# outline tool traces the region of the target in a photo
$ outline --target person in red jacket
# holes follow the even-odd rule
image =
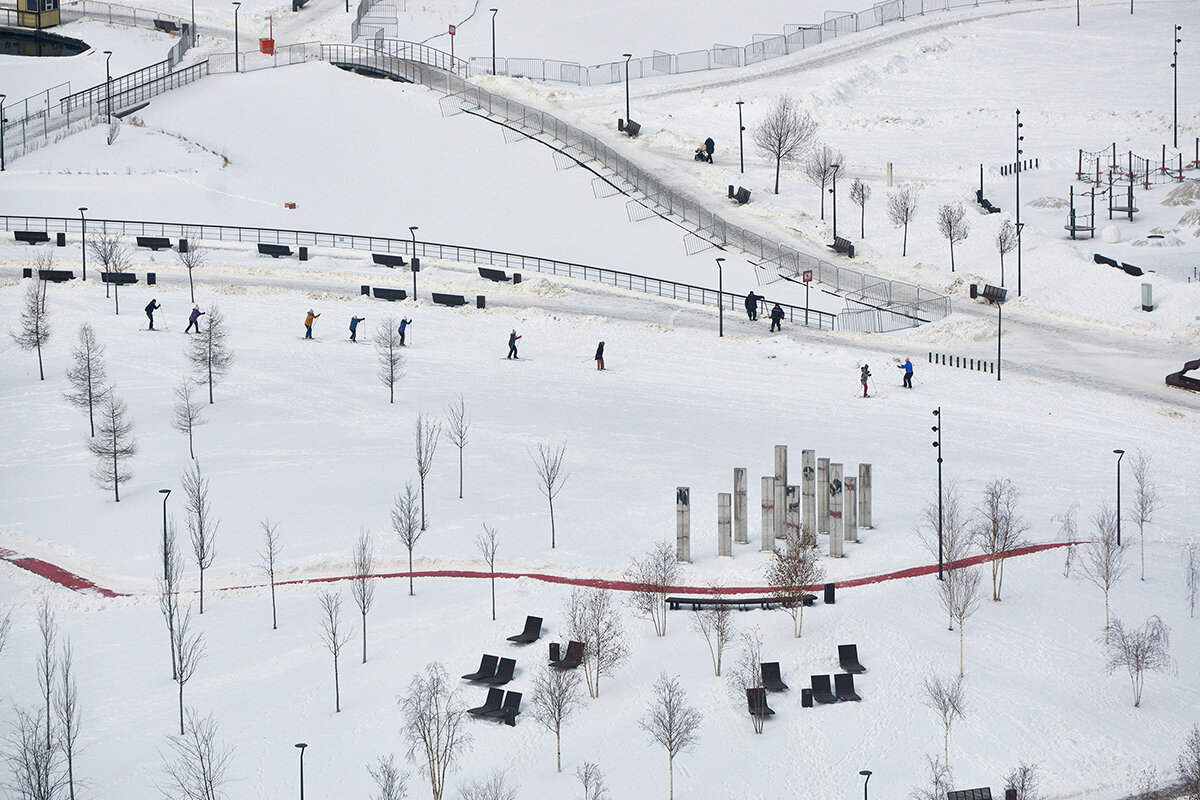
[[[517,335],[515,329],[513,329],[509,338],[509,351],[507,357],[509,359],[515,359],[519,358],[517,354],[517,346],[516,342],[522,337]]]
[[[194,325],[197,333],[201,333],[198,323],[199,317],[205,313],[199,310],[198,306],[195,306],[189,316],[189,323],[184,333],[189,333]]]

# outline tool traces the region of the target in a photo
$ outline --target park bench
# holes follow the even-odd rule
[[[847,254],[849,258],[853,259],[855,251],[853,243],[842,237],[835,237],[834,242],[827,246],[837,252]]]
[[[437,293],[432,293],[432,299],[435,304],[450,306],[465,306],[467,302],[464,296],[451,294]]]
[[[14,237],[16,242],[24,242],[32,245],[42,243],[47,243],[49,240],[49,233],[41,231],[14,231]]]
[[[481,277],[496,282],[507,282],[511,280],[509,276],[502,270],[484,267],[479,267],[478,271]]]
[[[748,713],[753,716],[758,717],[766,717],[776,714],[767,704],[765,688],[759,688],[747,688],[746,690]]]
[[[989,213],[1001,213],[1001,208],[993,205],[988,199],[983,197],[982,190],[975,190],[976,197],[978,204],[984,208]]]
[[[1120,268],[1128,274],[1132,276],[1139,277],[1143,275],[1144,271],[1138,267],[1122,261]]]
[[[484,654],[481,659],[479,669],[472,673],[461,676],[464,680],[474,681],[489,678],[495,675],[498,665],[499,660],[497,656],[488,654]]]
[[[292,11],[297,12],[307,4],[310,0],[292,0]]]
[[[690,606],[693,611],[705,606],[735,606],[742,610],[748,610],[753,606],[757,606],[763,609],[770,609],[782,604],[780,598],[767,596],[757,597],[697,597],[693,598],[673,596],[665,598],[671,610],[677,610],[684,606]],[[800,598],[805,606],[811,606],[815,601],[817,595],[806,593]]]
[[[638,135],[640,131],[640,124],[632,120],[628,120],[618,119],[617,124],[618,131],[626,133],[629,137],[634,137]]]
[[[285,245],[265,243],[260,243],[257,244],[259,254],[269,255],[273,258],[278,258],[282,256],[291,256],[293,252],[290,247]]]
[[[73,271],[69,270],[39,270],[38,275],[40,280],[53,282],[57,283],[71,280],[75,277]]]
[[[155,251],[162,249],[170,249],[172,245],[169,238],[161,237],[140,236],[136,237],[137,246],[143,248],[148,248]]]
[[[106,283],[120,285],[134,284],[138,282],[136,274],[132,272],[101,272],[102,283]]]
[[[1167,385],[1183,389],[1194,391],[1200,391],[1200,379],[1189,377],[1185,374],[1194,370],[1200,370],[1200,359],[1196,359],[1185,363],[1180,371],[1167,375],[1165,381]]]
[[[391,289],[379,287],[373,287],[374,298],[390,301],[401,301],[407,299],[407,294],[405,290],[397,289]]]
[[[377,253],[373,253],[372,256],[373,263],[391,268],[404,267],[408,265],[402,256],[389,254]]]
[[[977,284],[969,284],[970,299],[976,299],[981,297],[991,303],[1005,302],[1007,291],[1004,287],[998,287],[986,284],[981,290]]]
[[[1109,266],[1116,268],[1120,268],[1120,264],[1116,260],[1102,255],[1098,253],[1094,253],[1093,257],[1094,263]]]
[[[743,187],[738,187],[736,191],[731,183],[728,187],[728,197],[736,201],[739,205],[749,203],[751,192]]]
[[[974,789],[962,790],[953,790],[946,792],[947,800],[992,800],[990,787],[983,787]]]
[[[155,19],[153,22],[154,27],[164,32],[173,34],[179,31],[178,24],[173,21],[161,19]]]

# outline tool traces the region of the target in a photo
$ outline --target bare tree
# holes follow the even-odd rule
[[[206,420],[203,417],[203,404],[194,396],[194,389],[195,385],[192,380],[185,378],[174,389],[176,401],[174,406],[171,424],[176,431],[186,434],[188,439],[190,457],[195,460],[193,441],[193,434],[195,427],[205,424]]]
[[[318,597],[321,607],[320,626],[319,630],[321,641],[332,656],[335,682],[335,712],[340,713],[339,659],[341,651],[352,638],[352,634],[342,628],[340,594],[327,590],[319,593]]]
[[[0,654],[2,654],[6,646],[9,634],[11,630],[11,609],[5,609],[2,615],[0,615]]]
[[[960,643],[960,678],[964,672],[964,655],[965,621],[977,609],[982,598],[980,590],[982,579],[980,572],[965,566],[947,570],[943,581],[938,582],[937,587],[940,599],[952,618],[959,623]]]
[[[865,206],[871,194],[871,186],[857,178],[853,178],[849,193],[851,201],[860,208],[860,237],[865,237]]]
[[[666,541],[658,541],[641,560],[634,560],[627,574],[627,580],[636,586],[629,594],[629,602],[636,614],[651,619],[657,636],[665,636],[667,629],[667,607],[666,598],[678,580],[679,568],[674,546]]]
[[[165,796],[179,800],[220,800],[226,796],[223,788],[229,781],[227,774],[232,755],[232,749],[217,743],[217,725],[212,716],[202,718],[193,709],[189,709],[186,716],[185,732],[183,737],[168,739],[171,756],[163,755],[167,785],[158,787]]]
[[[72,366],[67,369],[67,377],[70,387],[63,395],[67,401],[78,408],[86,408],[89,415],[90,435],[95,437],[94,409],[103,399],[109,390],[106,381],[106,371],[103,359],[104,347],[97,340],[93,329],[88,323],[82,323],[79,330],[79,345],[72,350]]]
[[[174,643],[177,665],[176,681],[178,688],[180,735],[185,736],[184,699],[184,689],[186,684],[193,676],[204,653],[203,636],[201,632],[191,630],[191,605],[179,614],[173,630]]]
[[[888,217],[893,226],[903,228],[903,241],[902,258],[907,256],[907,234],[909,225],[915,216],[918,208],[918,191],[913,185],[905,185],[888,194]]]
[[[20,315],[20,329],[9,334],[12,339],[22,350],[36,350],[39,366],[39,379],[44,381],[44,372],[42,354],[42,347],[49,339],[51,330],[48,321],[46,298],[47,281],[32,281],[28,286]]]
[[[1151,616],[1141,628],[1126,630],[1119,619],[1114,619],[1108,629],[1105,641],[1107,652],[1106,668],[1109,674],[1123,667],[1128,671],[1133,692],[1134,706],[1139,708],[1143,690],[1144,675],[1146,671],[1167,671],[1173,668],[1173,661],[1169,655],[1169,628],[1156,616]]]
[[[552,533],[552,550],[556,545],[556,535],[553,502],[569,476],[564,470],[565,442],[557,445],[542,443],[536,444],[536,454],[531,454],[539,479],[539,490],[548,498],[549,503]]]
[[[133,477],[125,468],[123,462],[137,453],[137,444],[132,434],[133,424],[127,417],[127,405],[110,391],[105,396],[101,402],[97,435],[88,440],[88,449],[99,460],[91,476],[102,489],[113,489],[115,502],[120,502],[119,486]]]
[[[817,123],[807,111],[800,109],[797,103],[788,94],[778,98],[765,119],[753,130],[752,137],[758,152],[764,157],[775,161],[775,194],[779,193],[780,172],[783,163],[793,163],[803,158],[811,147],[817,133]]]
[[[45,711],[45,744],[47,750],[53,750],[53,723],[54,719],[52,707],[58,663],[55,657],[55,642],[57,634],[57,625],[54,614],[50,607],[48,598],[43,597],[38,609],[37,617],[40,645],[36,658],[36,671],[39,688]]]
[[[1029,764],[1022,762],[1005,777],[1005,788],[1016,792],[1015,800],[1041,800],[1039,767],[1035,764]]]
[[[720,677],[724,650],[733,637],[734,633],[733,610],[732,606],[718,602],[718,603],[700,608],[693,614],[692,623],[694,628],[702,634],[709,648],[712,659],[715,676]],[[709,595],[717,600],[723,600],[726,596],[720,588],[714,585]]]
[[[909,796],[912,800],[947,800],[948,793],[953,783],[952,773],[948,765],[939,757],[926,755],[926,761],[928,773],[927,783],[912,790]]]
[[[623,625],[611,590],[596,588],[586,590],[574,588],[571,595],[568,610],[568,632],[571,638],[584,644],[584,654],[583,667],[590,696],[594,698],[599,696],[601,677],[612,673],[627,657]]]
[[[823,582],[825,574],[816,547],[803,544],[801,531],[789,530],[785,539],[786,546],[783,550],[776,545],[766,566],[764,577],[773,598],[792,617],[794,637],[800,638],[801,634],[805,596],[810,588]]]
[[[213,516],[208,498],[209,486],[207,478],[203,476],[199,464],[194,462],[189,470],[181,475],[181,484],[185,494],[185,506],[192,553],[199,571],[199,613],[203,615],[204,601],[204,573],[212,564],[216,554],[215,537],[221,522]]]
[[[276,566],[281,550],[280,539],[277,530],[279,523],[271,523],[268,517],[259,523],[263,530],[263,547],[258,553],[260,560],[260,569],[269,578],[271,596],[272,612],[272,628],[277,630],[276,595],[275,591],[276,581]]]
[[[686,694],[677,678],[672,678],[662,673],[657,680],[653,689],[654,695],[646,713],[639,722],[640,727],[649,734],[652,739],[667,750],[669,765],[669,800],[673,800],[673,762],[676,755],[694,748],[702,720],[701,712],[687,704]]]
[[[408,790],[407,786],[408,774],[396,766],[393,754],[389,754],[385,757],[380,755],[375,765],[368,765],[367,770],[374,781],[378,792],[372,800],[402,800],[408,796]]]
[[[362,663],[367,663],[367,616],[374,600],[376,578],[373,574],[374,570],[373,547],[370,530],[360,529],[360,535],[355,546],[352,560],[353,576],[351,580],[352,595],[362,617]]]
[[[394,389],[404,375],[405,357],[395,319],[388,315],[378,324],[374,338],[375,348],[379,357],[378,377],[389,390],[389,403],[394,403]]]
[[[197,243],[194,239],[191,231],[184,230],[184,237],[188,243],[186,249],[181,247],[176,252],[179,263],[187,269],[188,273],[190,296],[190,301],[195,304],[193,273],[193,269],[202,267],[207,263],[208,255],[207,249]]]
[[[183,570],[183,562],[178,551],[175,526],[172,519],[161,547],[161,552],[164,568],[163,576],[157,580],[159,606],[168,630],[171,653],[171,673],[172,681],[177,680],[176,626],[179,616],[179,592]]]
[[[57,800],[61,795],[64,777],[60,763],[60,755],[56,748],[46,746],[46,732],[50,726],[41,710],[34,713],[16,707],[16,715],[10,747],[5,756],[11,777],[6,787],[11,790],[12,796],[21,800]]]
[[[393,529],[404,545],[408,553],[410,596],[414,596],[413,581],[413,551],[422,534],[423,529],[420,524],[420,518],[417,506],[417,494],[410,481],[406,483],[404,493],[396,495],[391,513],[391,522]]]
[[[217,306],[213,305],[206,313],[210,317],[206,329],[191,338],[188,358],[193,368],[198,383],[207,385],[210,404],[214,403],[213,387],[226,376],[233,363],[233,354],[228,341],[229,335],[223,315]]]
[[[485,778],[473,779],[465,783],[460,790],[460,800],[516,800],[517,796],[518,786],[512,783],[507,772],[501,769],[495,769]]]
[[[972,531],[973,538],[983,552],[990,558],[992,565],[992,601],[1000,601],[1003,576],[1004,563],[1011,551],[1028,544],[1024,536],[1029,530],[1029,524],[1019,516],[1017,509],[1020,493],[1009,479],[994,479],[984,488],[984,497],[977,510]]]
[[[943,205],[939,208],[937,220],[938,228],[943,237],[948,240],[950,248],[952,273],[955,269],[954,245],[967,239],[969,235],[970,226],[965,217],[965,210],[961,202],[952,205],[948,204]]]
[[[75,799],[75,785],[74,766],[81,721],[77,685],[73,665],[73,652],[69,639],[63,644],[59,661],[59,678],[54,704],[55,718],[58,724],[58,747],[66,767],[66,781],[69,798]]]
[[[1189,612],[1189,617],[1194,619],[1197,603],[1197,597],[1200,592],[1200,552],[1195,544],[1189,544],[1185,581],[1187,592]]]
[[[561,773],[561,731],[569,717],[578,709],[581,700],[580,679],[578,673],[572,670],[559,670],[545,665],[534,677],[533,686],[533,696],[530,709],[531,714],[536,721],[556,736],[557,771]]]
[[[575,775],[583,790],[583,800],[609,800],[609,796],[602,772],[597,764],[590,762],[586,762],[576,769]]]
[[[87,246],[89,254],[100,263],[103,273],[123,273],[127,271],[132,261],[132,253],[128,245],[121,240],[120,236],[103,232],[98,232],[89,237]],[[115,310],[119,316],[119,281],[104,281],[106,290],[106,297],[109,296],[110,286],[115,302]]]
[[[756,627],[741,634],[742,647],[738,658],[729,674],[729,685],[736,702],[740,704],[746,702],[747,691],[763,688],[761,672],[762,646],[761,636]],[[752,724],[756,734],[761,734],[764,729],[764,717],[760,715],[751,715]]]
[[[1129,513],[1129,518],[1139,527],[1140,569],[1140,581],[1145,579],[1145,525],[1152,521],[1155,512],[1161,504],[1156,485],[1150,476],[1151,456],[1139,448],[1132,462],[1132,471],[1134,479],[1134,498]]]
[[[997,231],[994,242],[1000,257],[1001,274],[1000,285],[1005,286],[1005,279],[1004,256],[1016,248],[1018,242],[1017,229],[1011,220],[1005,219]]]
[[[413,677],[408,692],[399,702],[405,718],[403,733],[409,745],[408,755],[410,759],[423,759],[427,767],[433,800],[441,800],[445,789],[445,778],[456,762],[469,748],[472,739],[464,726],[465,714],[456,689],[441,663],[431,663],[424,672]]]
[[[1064,513],[1052,516],[1052,520],[1060,523],[1059,532],[1060,540],[1067,544],[1063,573],[1065,579],[1070,577],[1075,554],[1075,543],[1078,539],[1077,513],[1079,505],[1076,501]]]
[[[940,556],[946,567],[944,572],[953,571],[955,563],[968,556],[970,537],[970,517],[963,507],[963,500],[956,481],[950,479],[943,487],[939,522],[939,505],[936,498],[928,502],[924,509],[918,531],[918,538],[935,559]],[[959,584],[951,582],[944,587],[939,587],[939,592],[946,591],[945,600],[950,601]],[[948,629],[953,630],[954,617],[950,603],[947,603]]]
[[[432,420],[422,412],[418,417],[415,428],[415,455],[419,477],[421,509],[421,531],[425,530],[427,525],[426,518],[425,489],[426,479],[431,469],[433,459],[440,436],[441,424]]]
[[[931,673],[923,682],[924,703],[933,710],[943,730],[944,738],[944,763],[949,769],[948,746],[951,730],[955,722],[964,718],[968,709],[961,675],[954,678],[943,678]]]
[[[1125,552],[1129,545],[1127,541],[1118,544],[1116,533],[1116,514],[1105,504],[1093,517],[1093,522],[1096,528],[1096,536],[1084,547],[1082,562],[1080,568],[1084,578],[1103,591],[1105,602],[1105,643],[1108,642],[1110,623],[1109,594],[1111,589],[1125,573],[1127,566],[1124,560]]]
[[[1161,800],[1160,793],[1160,781],[1157,766],[1153,763],[1147,763],[1134,777],[1135,792],[1131,796],[1130,800]]]
[[[804,165],[804,173],[808,180],[820,189],[821,202],[820,207],[820,219],[824,221],[825,197],[827,187],[839,177],[843,171],[844,155],[827,145],[822,145],[811,152]]]
[[[1200,725],[1194,725],[1185,742],[1177,761],[1177,766],[1180,774],[1182,795],[1187,800],[1200,800]]]
[[[483,531],[476,536],[475,544],[489,569],[491,589],[492,621],[496,621],[495,590],[495,564],[498,547],[498,531],[484,523]]]
[[[463,451],[468,443],[468,437],[471,421],[463,396],[458,394],[454,403],[446,407],[446,429],[448,439],[456,446],[459,456],[459,498],[463,498]]]

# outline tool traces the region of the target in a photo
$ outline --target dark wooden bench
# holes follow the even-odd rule
[[[160,249],[170,249],[172,246],[169,238],[161,237],[137,236],[136,241],[138,247],[147,248],[156,251]]]
[[[1120,264],[1114,259],[1104,256],[1098,253],[1094,253],[1093,257],[1094,263],[1109,266],[1116,268],[1120,268]]]
[[[310,0],[292,0],[292,11],[297,12],[307,4]]]
[[[675,596],[665,598],[671,610],[678,610],[684,606],[690,606],[693,611],[706,606],[734,606],[742,610],[748,610],[754,606],[764,609],[770,609],[783,604],[779,598],[766,596],[754,597],[682,597]],[[802,596],[802,601],[805,606],[811,606],[815,601],[817,595],[806,593]]]
[[[14,231],[14,237],[16,242],[24,242],[32,245],[42,243],[47,243],[49,240],[49,233],[41,231]]]
[[[132,272],[101,272],[102,283],[107,283],[121,285],[134,284],[138,282],[136,274]]]
[[[1144,275],[1144,270],[1136,266],[1123,262],[1122,261],[1120,268],[1130,275],[1137,277]]]
[[[734,185],[730,184],[728,187],[728,197],[734,200],[739,204],[745,204],[750,201],[751,191],[742,187],[738,187],[735,192]]]
[[[373,263],[391,268],[404,267],[408,265],[402,256],[389,254],[373,253],[372,256]]]
[[[401,301],[407,299],[407,294],[405,290],[397,289],[391,289],[379,287],[373,287],[374,298],[390,301]]]
[[[989,213],[1001,213],[1001,208],[993,205],[987,198],[983,197],[983,192],[978,188],[975,192],[978,204],[984,208]]]
[[[467,302],[464,296],[451,294],[437,293],[432,293],[432,299],[435,304],[450,306],[465,306]]]
[[[625,133],[630,137],[634,137],[638,135],[640,131],[640,124],[630,119],[631,120],[618,119],[617,124],[618,131]]]
[[[481,277],[496,282],[508,282],[512,279],[502,270],[484,267],[479,267],[478,271]]]
[[[837,252],[847,254],[850,259],[854,258],[855,249],[853,243],[848,240],[841,237],[835,237],[834,242],[827,246]]]
[[[54,282],[64,282],[74,279],[74,272],[70,270],[38,270],[39,280]]]
[[[258,243],[258,251],[260,254],[269,255],[274,258],[278,258],[282,256],[291,256],[293,252],[290,247],[284,245],[264,243]]]
[[[154,27],[164,32],[173,34],[179,31],[179,26],[174,21],[159,19],[155,19],[153,22]]]
[[[1004,302],[1007,295],[1007,289],[987,284],[985,284],[981,290],[977,284],[970,284],[969,289],[971,299],[976,299],[982,297],[992,303]]]

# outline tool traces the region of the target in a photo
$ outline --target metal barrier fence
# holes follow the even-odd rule
[[[162,77],[170,72],[170,64],[165,60],[114,78],[106,83],[101,83],[63,98],[60,102],[60,113],[69,114],[78,109],[88,109],[90,114],[97,107],[104,108],[107,97],[116,95],[136,86]]]
[[[398,14],[406,10],[406,0],[388,0],[384,3],[379,0],[360,0],[357,7],[355,19],[351,23],[351,42],[357,41],[360,36],[373,37],[381,32],[386,36],[395,37],[399,35]]]
[[[61,4],[60,17],[63,22],[75,21],[87,17],[102,19],[111,24],[116,23],[137,26],[152,27],[155,19],[173,22],[180,30],[186,21],[182,18],[171,14],[164,14],[154,10],[92,0],[75,0],[77,1]]]
[[[218,225],[88,218],[85,225],[91,233],[188,239],[192,241],[212,240],[253,244],[264,243],[313,247],[323,247],[395,254],[459,263],[482,264],[513,271],[530,271],[583,280],[675,300],[736,310],[743,309],[744,297],[732,293],[616,270],[502,251],[400,238],[299,230]],[[0,216],[0,225],[4,231],[33,231],[82,233],[85,222],[77,217]],[[834,330],[836,317],[827,312],[779,303],[790,323],[826,330]]]

